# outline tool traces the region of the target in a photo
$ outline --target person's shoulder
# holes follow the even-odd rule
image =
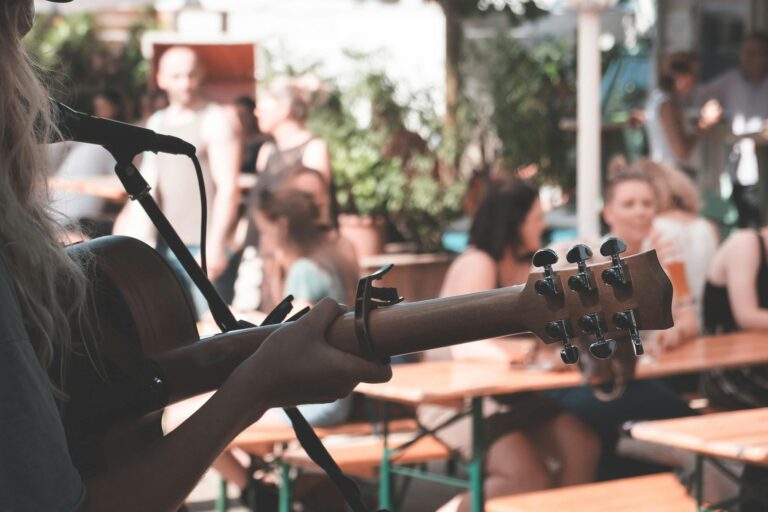
[[[723,243],[720,250],[734,255],[743,251],[748,251],[753,250],[758,247],[758,233],[753,229],[739,229],[728,237]]]
[[[470,247],[455,259],[452,265],[457,268],[474,268],[481,270],[486,268],[495,269],[496,263],[494,259],[486,252],[473,247]]]

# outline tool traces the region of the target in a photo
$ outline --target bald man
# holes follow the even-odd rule
[[[230,239],[240,203],[240,192],[237,186],[237,178],[241,164],[241,143],[240,126],[234,113],[204,99],[201,94],[204,72],[194,51],[186,47],[172,47],[160,57],[157,76],[157,84],[168,96],[169,106],[153,114],[146,125],[157,132],[177,136],[195,145],[204,175],[208,210],[207,249],[208,276],[227,300],[234,279],[228,279],[228,275],[235,270],[231,266]],[[194,169],[187,157],[165,154],[147,154],[142,164],[142,174],[154,183],[152,192],[160,207],[191,252],[198,258],[200,251],[200,226],[201,212],[198,184]],[[163,242],[158,240],[158,249],[179,272],[189,291],[192,300],[199,315],[208,309],[206,302]]]

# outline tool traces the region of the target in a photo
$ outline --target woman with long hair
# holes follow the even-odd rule
[[[487,450],[485,465],[485,491],[487,498],[589,482],[593,478],[600,452],[599,440],[583,423],[541,394],[532,393],[521,395],[492,397],[484,402]],[[524,283],[531,269],[531,256],[541,245],[542,234],[546,226],[536,186],[519,179],[492,184],[474,216],[470,232],[470,247],[451,264],[443,283],[441,296],[476,292]],[[446,359],[521,362],[521,345],[528,345],[528,339],[492,339],[426,352],[427,359]],[[437,432],[437,436],[455,450],[466,455],[470,453],[471,427],[470,418],[466,417]],[[419,407],[419,418],[426,427],[435,427],[456,413],[449,408],[424,405]],[[459,495],[441,508],[439,512],[469,511],[469,496]]]
[[[82,268],[69,257],[58,241],[59,230],[47,205],[45,150],[41,151],[37,141],[50,140],[55,131],[46,90],[37,79],[20,40],[30,30],[34,17],[33,0],[0,1],[0,212],[0,432],[0,509],[18,512],[47,510],[92,511],[176,511],[213,460],[241,430],[257,419],[270,407],[331,400],[347,395],[359,380],[385,381],[391,374],[388,367],[336,351],[323,340],[323,331],[342,311],[332,300],[321,302],[314,311],[295,324],[279,330],[234,371],[210,401],[172,433],[143,449],[135,451],[130,461],[92,477],[80,473],[70,458],[58,407],[67,400],[67,362],[77,341],[68,333],[82,318],[89,287]]]

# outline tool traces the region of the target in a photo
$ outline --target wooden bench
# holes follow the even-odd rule
[[[382,438],[378,436],[350,437],[326,438],[324,444],[341,469],[347,474],[363,478],[374,478],[377,474],[377,470],[381,462],[384,447]],[[445,460],[451,457],[450,449],[431,436],[425,436],[412,445],[394,454],[390,460],[399,465],[417,464],[435,460]],[[288,450],[282,454],[281,459],[284,464],[304,470],[314,470],[318,468],[300,447]],[[414,438],[414,433],[401,433],[389,435],[389,448],[395,448],[404,444]]]
[[[281,426],[267,425],[256,423],[249,427],[239,435],[230,444],[230,448],[239,448],[250,454],[264,456],[272,452],[276,446],[284,445],[296,440],[295,433],[290,425]],[[335,436],[369,436],[374,434],[374,425],[370,422],[353,422],[327,428],[315,428],[315,431],[320,439]],[[406,418],[391,421],[389,425],[390,431],[396,433],[417,431],[418,427],[416,420]]]
[[[486,512],[610,512],[692,512],[696,510],[696,501],[686,494],[686,490],[673,474],[666,473],[658,474],[561,488],[491,499],[486,502]]]

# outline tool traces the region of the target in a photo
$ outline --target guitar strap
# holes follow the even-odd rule
[[[345,475],[325,447],[310,424],[296,407],[283,408],[290,420],[295,434],[300,444],[312,461],[320,467],[329,477],[343,496],[347,504],[353,512],[367,512],[359,489],[355,482]],[[289,295],[270,313],[261,325],[268,325],[281,323],[290,310],[290,302],[293,297]],[[309,310],[306,308],[287,320],[289,322],[297,319]]]
[[[247,326],[247,322],[238,322],[191,254],[157,204],[149,193],[150,187],[129,159],[107,148],[112,153],[117,162],[115,170],[130,197],[139,202],[168,246],[177,258],[186,272],[207,300],[214,318],[223,331],[235,330]],[[325,471],[343,495],[345,500],[353,512],[367,512],[356,484],[344,474],[325,448],[317,435],[297,408],[289,408],[284,410],[289,417],[298,440],[312,461]],[[291,308],[289,297],[271,313],[262,325],[281,323],[286,317]],[[204,189],[200,165],[196,157],[192,155],[201,188],[202,211],[206,212]],[[296,314],[288,321],[297,319],[301,314]],[[206,222],[201,222],[203,234]]]

